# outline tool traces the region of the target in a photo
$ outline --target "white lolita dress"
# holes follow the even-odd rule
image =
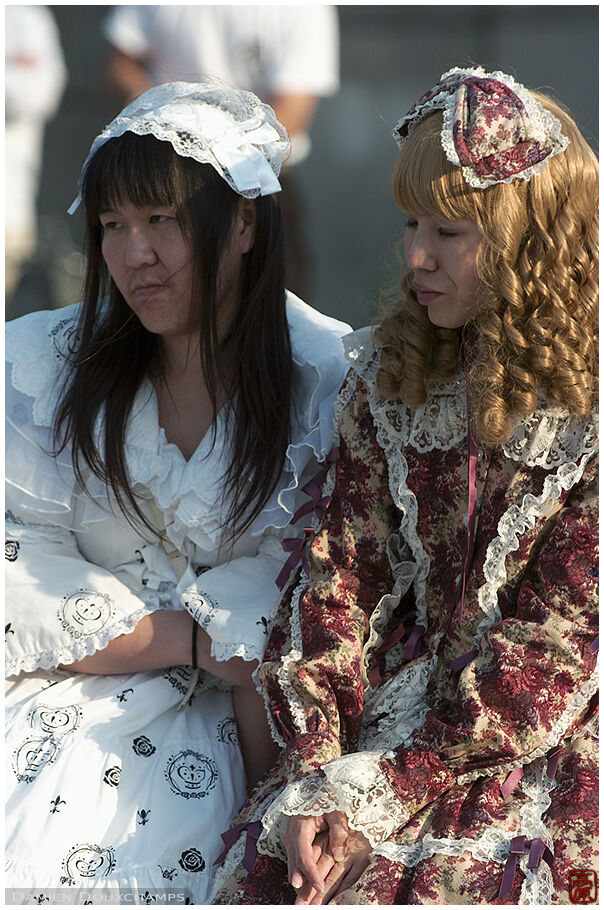
[[[260,660],[279,593],[275,580],[288,558],[280,539],[301,534],[287,525],[306,497],[301,488],[319,469],[332,446],[333,402],[346,370],[340,339],[349,326],[323,316],[289,294],[288,311],[295,366],[295,412],[286,465],[277,488],[252,527],[231,549],[218,549],[222,510],[219,481],[226,465],[225,427],[219,416],[215,448],[208,433],[188,462],[159,426],[153,386],[144,382],[137,394],[128,425],[125,450],[129,474],[136,490],[146,496],[153,515],[162,517],[168,539],[185,559],[170,558],[160,543],[146,540],[129,525],[94,475],[87,479],[87,494],[77,486],[68,451],[52,458],[51,425],[67,349],[73,340],[79,307],[30,314],[8,325],[7,341],[6,700],[6,885],[15,903],[179,902],[207,903],[211,897],[213,864],[224,846],[220,837],[245,798],[244,772],[229,687],[207,673],[195,680],[189,667],[114,676],[73,675],[56,669],[106,646],[113,638],[132,630],[141,617],[158,609],[189,609],[212,637],[212,654],[221,661],[236,655]]]

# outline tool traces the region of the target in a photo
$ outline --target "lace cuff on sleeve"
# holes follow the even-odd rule
[[[380,751],[349,754],[332,761],[323,768],[322,774],[308,775],[302,780],[289,785],[269,807],[262,820],[263,830],[258,843],[260,852],[283,857],[283,838],[289,817],[297,815],[318,816],[336,810],[342,811],[347,817],[350,828],[361,831],[374,847],[378,846],[407,821],[409,816],[404,811],[399,800],[379,767],[379,762],[386,756]]]
[[[259,554],[254,557],[241,557],[205,572],[181,595],[181,604],[212,639],[211,654],[217,661],[226,661],[233,657],[239,657],[247,661],[262,660],[273,615],[279,599],[279,593],[275,581],[285,557],[278,538],[268,535],[261,545]]]

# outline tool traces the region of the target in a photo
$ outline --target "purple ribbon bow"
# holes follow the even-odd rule
[[[243,861],[243,865],[246,870],[250,872],[255,862],[257,851],[257,841],[262,829],[262,825],[260,821],[256,821],[238,825],[231,828],[226,832],[220,835],[225,845],[225,848],[213,865],[218,865],[222,863],[229,851],[239,839],[243,832],[247,831],[245,851]]]
[[[500,786],[501,795],[504,800],[513,792],[520,781],[524,777],[524,772],[522,766],[511,771],[507,776],[504,782]]]
[[[284,551],[290,553],[290,555],[281,570],[276,580],[277,587],[282,590],[295,566],[301,562],[303,567],[307,574],[310,574],[310,568],[306,552],[306,544],[308,540],[314,533],[314,529],[310,528],[304,528],[305,538],[287,538],[282,540],[281,544]]]
[[[513,890],[515,873],[518,860],[529,848],[528,869],[536,869],[543,858],[553,869],[553,855],[540,837],[528,841],[524,836],[519,836],[512,839],[510,846],[510,855],[505,865],[497,899],[501,900]]]

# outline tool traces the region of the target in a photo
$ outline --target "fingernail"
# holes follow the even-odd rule
[[[303,885],[303,880],[300,874],[297,871],[292,877],[291,883],[293,887],[297,890]]]
[[[319,894],[323,894],[325,890],[323,884],[324,883],[318,883],[316,882],[312,884],[314,888]]]
[[[345,851],[343,847],[339,846],[338,847],[334,847],[333,852],[334,859],[339,862],[343,861],[345,857]]]

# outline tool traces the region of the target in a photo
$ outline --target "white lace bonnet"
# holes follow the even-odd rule
[[[527,180],[544,170],[550,157],[562,153],[570,142],[562,133],[561,123],[521,84],[508,75],[498,71],[488,73],[481,67],[463,69],[454,68],[443,74],[439,82],[419,99],[394,127],[393,136],[400,148],[420,121],[436,110],[443,110],[441,141],[447,160],[460,167],[467,183],[476,188],[486,188],[497,183],[508,183],[517,178]]]
[[[278,192],[282,189],[277,178],[284,158],[290,150],[290,142],[286,131],[276,118],[272,108],[251,92],[217,84],[174,82],[153,87],[135,99],[96,137],[84,162],[78,182],[78,195],[68,210],[71,215],[80,204],[83,179],[89,162],[98,149],[109,140],[129,131],[139,135],[153,135],[159,140],[169,142],[179,155],[212,165],[236,193],[251,198]]]

